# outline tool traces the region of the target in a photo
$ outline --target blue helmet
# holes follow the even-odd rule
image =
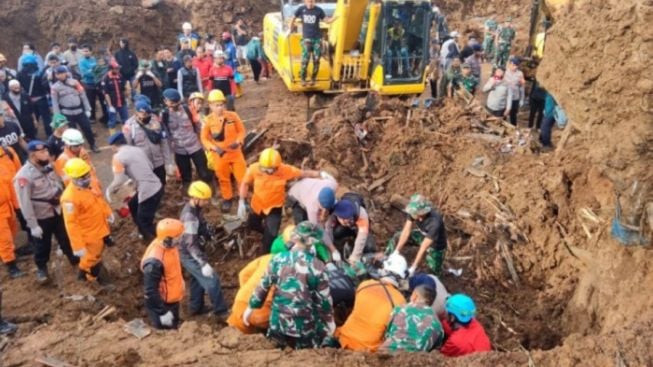
[[[319,205],[328,210],[331,210],[334,206],[336,202],[335,193],[333,189],[329,187],[325,187],[320,190],[318,197]]]
[[[458,293],[450,296],[446,301],[445,308],[448,313],[452,315],[461,323],[465,324],[470,322],[474,317],[476,313],[476,307],[474,302],[468,295]]]
[[[175,103],[181,101],[181,95],[176,89],[170,88],[163,90],[163,97],[168,100]]]
[[[152,110],[150,104],[143,100],[139,100],[135,103],[134,108],[135,106],[135,111],[139,112],[143,112],[152,113]]]
[[[37,64],[38,63],[37,58],[35,55],[31,54],[26,54],[28,55],[24,55],[21,61],[22,65],[35,64]]]
[[[334,208],[334,213],[336,217],[344,219],[353,219],[355,215],[355,211],[356,209],[354,205],[351,201],[347,200],[342,200],[337,202]]]

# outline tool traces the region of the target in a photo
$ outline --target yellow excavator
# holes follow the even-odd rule
[[[524,70],[527,77],[534,77],[536,69],[543,57],[544,53],[547,31],[553,24],[555,13],[564,6],[569,3],[569,0],[532,0],[529,34],[529,43],[524,58],[526,62]]]
[[[334,93],[364,91],[375,91],[385,95],[422,94],[424,88],[426,71],[429,61],[430,30],[432,19],[432,9],[429,0],[339,0],[329,3],[317,3],[325,12],[328,17],[335,17],[331,25],[321,22],[322,40],[322,55],[315,84],[310,86],[302,85],[300,77],[302,32],[292,32],[290,22],[297,8],[302,5],[295,0],[282,0],[281,12],[267,13],[264,19],[263,49],[266,55],[283,80],[289,90],[295,92],[315,92]],[[306,74],[312,74],[312,61]]]

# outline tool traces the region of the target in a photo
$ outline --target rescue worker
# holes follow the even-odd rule
[[[192,50],[196,49],[200,43],[201,37],[197,33],[193,32],[192,24],[188,22],[184,22],[182,25],[182,32],[177,37],[179,50],[181,48],[181,44],[187,42],[189,43]]]
[[[231,111],[235,110],[234,96],[236,91],[233,89],[234,83],[234,71],[230,66],[225,64],[225,53],[220,50],[215,52],[214,57],[214,63],[209,72],[210,78],[212,81],[212,89],[221,91],[227,100],[227,109]]]
[[[108,119],[109,135],[116,133],[117,117],[120,116],[120,122],[124,124],[129,117],[129,113],[126,94],[126,84],[129,79],[121,74],[121,65],[114,61],[110,61],[109,66],[109,71],[105,74],[100,83],[102,91],[104,96],[108,114]]]
[[[317,225],[307,222],[298,223],[293,232],[292,239],[295,245],[291,251],[275,255],[270,261],[267,271],[252,295],[249,304],[243,315],[243,322],[246,326],[250,325],[249,319],[254,309],[261,308],[270,290],[274,286],[269,328],[266,335],[280,347],[289,347],[297,349],[319,347],[327,338],[332,336],[335,329],[332,304],[327,276],[325,270],[325,265],[310,252],[310,247],[322,238],[322,232]]]
[[[496,54],[494,62],[494,65],[500,67],[505,68],[510,54],[512,43],[516,36],[516,33],[512,25],[512,17],[508,16],[505,21],[502,27],[498,29],[495,42],[496,42]]]
[[[10,165],[4,163],[5,159],[2,159],[3,163],[0,166],[0,258],[7,268],[10,278],[14,279],[25,275],[17,266],[16,261],[14,239],[17,232],[16,214],[18,210],[19,206],[15,190],[12,184],[12,179],[15,172],[15,168],[13,160],[9,162]],[[7,156],[3,149],[3,157]]]
[[[290,21],[290,29],[294,32],[296,19],[300,19],[302,24],[302,55],[300,75],[302,86],[314,85],[316,81],[316,77],[318,73],[321,55],[321,48],[322,34],[320,28],[320,22],[322,21],[329,24],[335,21],[336,17],[327,17],[325,11],[320,7],[315,5],[315,0],[305,0],[303,5],[298,7]],[[310,84],[307,84],[306,78],[309,60],[312,54],[313,66]]]
[[[21,210],[31,234],[35,241],[34,246],[34,260],[37,267],[36,279],[40,284],[48,281],[48,271],[47,266],[50,258],[52,235],[56,237],[59,247],[66,256],[71,264],[75,266],[79,263],[79,258],[74,255],[72,250],[61,213],[60,198],[63,191],[63,183],[54,171],[50,162],[50,157],[45,143],[35,140],[28,144],[29,159],[17,173],[13,181]]]
[[[419,245],[419,249],[414,261],[408,273],[412,276],[423,259],[426,259],[427,266],[432,273],[440,276],[447,246],[446,231],[442,214],[437,211],[433,206],[433,204],[420,194],[413,194],[405,210],[407,214],[407,218],[403,228],[398,238],[394,252],[398,254],[408,242],[414,245]],[[412,227],[414,222],[417,226],[417,230],[413,231]]]
[[[475,318],[476,312],[476,307],[473,300],[468,296],[464,294],[454,294],[447,299],[446,304],[447,318],[441,321],[445,335],[445,341],[439,351],[446,356],[455,357],[462,356],[478,352],[487,352],[491,351],[491,343],[483,327]]]
[[[297,224],[306,220],[315,224],[321,224],[326,220],[327,216],[332,210],[336,202],[335,191],[338,185],[335,179],[331,177],[326,179],[317,179],[307,178],[298,181],[291,186],[288,192],[288,205],[291,209],[294,223]]]
[[[180,219],[185,229],[180,241],[179,250],[182,266],[190,275],[190,313],[195,315],[204,313],[204,293],[207,293],[213,306],[211,313],[221,319],[225,319],[228,314],[228,310],[221,287],[219,277],[209,263],[208,258],[203,248],[203,244],[211,241],[214,231],[204,218],[202,210],[209,205],[209,201],[212,195],[212,190],[207,184],[201,181],[194,181],[188,189],[189,200],[181,211]]]
[[[272,244],[270,252],[273,253],[279,253],[289,251],[294,245],[291,239],[292,233],[294,231],[295,225],[287,225],[284,229],[281,234],[276,237]],[[311,251],[322,261],[326,263],[331,260],[331,253],[328,247],[324,245],[323,241],[319,241],[311,247]],[[320,225],[315,223],[313,224]]]
[[[15,189],[13,186],[12,181],[16,174],[21,168],[21,164],[20,157],[12,147],[0,145],[0,171],[6,172],[1,175],[6,175],[12,190],[13,194],[16,199],[14,209],[15,216],[18,220],[20,224],[21,230],[26,232],[27,236],[27,244],[19,248],[14,251],[16,256],[33,255],[34,240],[31,235],[30,230],[20,209]],[[14,234],[12,241],[15,236]]]
[[[421,273],[417,273],[409,278],[409,289],[412,291],[420,286],[425,286],[431,288],[435,291],[435,298],[431,305],[436,315],[440,318],[444,318],[446,315],[445,304],[446,300],[450,295],[446,288],[437,276],[431,274]]]
[[[179,305],[184,296],[185,286],[182,274],[179,249],[180,239],[184,232],[184,226],[181,221],[175,219],[167,218],[158,222],[156,229],[156,237],[147,248],[141,261],[141,269],[144,275],[144,289],[145,307],[153,327],[157,329],[174,329],[178,327],[179,320]]]
[[[354,193],[347,193],[334,205],[333,212],[327,219],[324,226],[325,230],[324,242],[331,249],[332,257],[335,262],[341,261],[341,257],[337,246],[342,248],[345,255],[350,252],[348,260],[352,264],[361,259],[363,253],[367,253],[374,252],[376,248],[374,237],[370,233],[370,225],[369,216],[363,204],[362,197]],[[354,238],[353,249],[345,242],[352,237]]]
[[[139,101],[135,103],[135,114],[127,120],[122,129],[127,144],[141,148],[153,166],[153,171],[160,181],[162,185],[166,184],[166,176],[174,177],[176,173],[176,167],[173,160],[169,144],[167,135],[161,124],[158,116],[154,114],[152,109],[148,103],[144,101]]]
[[[64,114],[57,113],[53,115],[51,126],[53,129],[53,133],[48,138],[46,143],[51,157],[55,160],[64,150],[65,144],[63,140],[63,134],[68,127],[68,121]]]
[[[357,351],[365,351],[374,352],[381,346],[390,318],[393,309],[406,303],[404,297],[399,290],[399,281],[407,278],[407,263],[404,257],[393,253],[383,264],[382,277],[361,282],[356,291],[356,296],[353,311],[342,326],[338,328],[335,334],[342,348]]]
[[[135,183],[136,193],[128,203],[132,218],[137,226],[140,234],[145,241],[150,242],[155,236],[154,218],[163,194],[163,185],[154,172],[152,163],[141,148],[128,145],[125,136],[121,131],[109,137],[108,142],[113,152],[112,166],[114,177],[106,192],[107,201],[111,204],[113,194],[126,182],[130,179]]]
[[[252,310],[248,319],[248,325],[244,325],[243,314],[248,307],[250,298],[267,270],[271,259],[277,253],[273,251],[269,254],[263,255],[253,260],[244,267],[238,274],[239,284],[239,288],[236,294],[229,318],[227,320],[228,325],[236,328],[246,334],[252,334],[268,328],[272,302],[274,292],[269,292],[260,308]]]
[[[490,62],[490,63],[494,63],[495,52],[495,41],[497,33],[497,22],[493,19],[487,19],[484,24],[484,38],[483,42],[482,47],[486,60]]]
[[[113,246],[109,225],[114,222],[114,216],[111,209],[100,193],[92,189],[92,167],[81,158],[71,158],[64,166],[65,175],[72,181],[65,189],[61,197],[61,202],[65,226],[70,239],[70,244],[76,256],[80,257],[79,268],[79,280],[96,281],[102,284],[107,280],[102,264],[102,255],[105,246]]]
[[[205,118],[205,122],[201,130],[201,141],[205,149],[211,154],[215,173],[220,189],[222,199],[221,212],[228,213],[231,209],[234,195],[232,185],[231,176],[235,178],[237,185],[241,184],[247,168],[247,164],[242,149],[246,133],[244,125],[237,114],[225,109],[226,98],[220,90],[214,90],[209,93],[208,102],[211,113]]]
[[[191,160],[194,165],[200,179],[207,183],[211,182],[212,180],[207,167],[207,159],[198,135],[199,130],[199,121],[194,121],[192,115],[188,106],[182,104],[181,95],[176,89],[166,89],[163,94],[166,106],[161,113],[161,121],[164,128],[166,130],[171,149],[174,153],[175,161],[180,174],[185,192],[192,181],[192,169]]]
[[[263,233],[262,248],[265,253],[269,252],[274,239],[278,234],[281,221],[282,209],[285,201],[287,181],[298,178],[323,178],[332,177],[325,172],[299,169],[293,166],[282,163],[281,154],[275,148],[267,148],[261,152],[258,162],[249,166],[243,179],[239,192],[238,217],[246,218],[247,210],[245,201],[248,196],[250,186],[252,187],[251,212],[249,223],[250,227]]]
[[[60,176],[65,186],[68,186],[71,180],[66,174],[64,168],[66,163],[73,158],[81,158],[90,166],[91,188],[96,194],[100,195],[102,194],[101,185],[90,157],[88,153],[83,146],[84,140],[82,133],[79,130],[70,128],[65,131],[62,136],[62,139],[65,145],[64,150],[56,159],[54,163],[55,172]]]
[[[444,333],[440,322],[437,315],[434,311],[431,306],[435,298],[435,289],[422,285],[414,289],[411,295],[409,303],[394,308],[390,317],[390,321],[385,334],[383,344],[380,349],[387,350],[393,352],[397,351],[418,352],[428,352],[434,348],[438,348],[442,343]]]
[[[91,108],[87,97],[83,87],[78,81],[69,77],[68,69],[64,66],[60,66],[55,69],[55,76],[57,80],[51,87],[52,108],[54,113],[61,113],[65,115],[71,127],[75,128],[79,127],[83,133],[93,152],[99,152],[95,144],[95,139],[90,124],[89,118],[91,115]]]
[[[187,100],[193,92],[203,92],[201,76],[199,70],[193,66],[193,57],[189,55],[185,55],[182,60],[184,65],[177,71],[177,91]]]

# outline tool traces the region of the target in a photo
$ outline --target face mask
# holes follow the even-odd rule
[[[77,46],[72,46],[69,48],[73,51],[76,51],[77,50]]]
[[[141,120],[143,124],[148,124],[151,120],[151,115],[148,115]]]
[[[44,167],[48,166],[50,164],[50,160],[46,160],[48,159],[44,160],[37,160],[36,162],[39,166]]]
[[[89,175],[88,177],[77,179],[74,180],[75,185],[82,188],[89,188],[91,183],[91,178]]]

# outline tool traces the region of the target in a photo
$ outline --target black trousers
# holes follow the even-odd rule
[[[69,126],[73,128],[77,128],[81,130],[87,142],[91,147],[95,147],[95,138],[92,130],[90,124],[89,120],[84,113],[76,115],[66,115],[69,122]]]
[[[75,265],[79,263],[79,259],[73,253],[64,223],[62,215],[57,215],[50,218],[38,220],[38,225],[43,229],[43,235],[41,239],[34,239],[34,260],[36,265],[39,269],[46,270],[47,268],[48,261],[49,263],[52,244],[52,236],[55,237],[62,251],[67,257],[71,264]]]
[[[99,98],[101,98],[100,94],[97,89],[95,85],[89,85],[85,84],[84,86],[86,95],[90,105],[91,109],[91,115],[90,119],[91,121],[96,120],[96,105]]]
[[[165,311],[171,311],[174,317],[173,319],[173,323],[171,327],[163,326],[160,321],[160,315],[155,312],[150,308],[146,301],[145,306],[146,310],[151,322],[153,327],[157,329],[177,329],[179,322],[179,310],[180,306],[179,302],[170,304],[164,304]]]
[[[519,110],[519,100],[513,100],[511,106],[509,117],[510,117],[510,123],[515,126],[517,126],[517,118]]]
[[[291,207],[292,211],[292,215],[294,224],[296,225],[304,221],[308,220],[308,216],[307,212],[299,203],[295,201],[292,205]]]
[[[334,244],[343,254],[345,245],[349,242],[351,243],[351,251],[353,251],[354,242],[358,232],[358,228],[352,228],[343,226],[338,223],[334,227],[333,232],[333,236]],[[374,236],[369,232],[363,251],[364,254],[376,252],[377,249]]]
[[[182,181],[185,187],[191,183],[193,177],[192,172],[192,165],[194,164],[198,175],[200,179],[210,185],[212,178],[208,170],[206,156],[203,150],[201,149],[190,155],[184,155],[175,153],[175,161],[179,169]]]
[[[262,67],[260,62],[256,59],[249,59],[250,66],[251,66],[254,78],[255,81],[258,82],[261,74]]]
[[[139,203],[138,198],[138,193],[134,195],[128,203],[129,208],[133,219],[138,228],[140,234],[143,236],[144,240],[149,241],[153,239],[156,235],[156,231],[154,223],[155,214],[158,209],[163,193],[163,187],[159,192],[144,201]]]
[[[164,165],[157,167],[153,169],[154,174],[158,177],[162,185],[165,187],[167,181],[165,167],[165,163]]]
[[[249,227],[259,232],[263,233],[262,248],[265,254],[270,252],[272,243],[277,236],[280,228],[282,216],[282,207],[272,209],[268,215],[262,213],[260,214],[250,213],[248,220]]]
[[[542,123],[543,117],[544,107],[545,105],[544,100],[532,99],[530,101],[530,109],[528,127],[532,128],[534,125],[536,129],[540,129]]]
[[[429,81],[431,93],[432,98],[438,98],[437,81],[437,79],[429,79]]]

